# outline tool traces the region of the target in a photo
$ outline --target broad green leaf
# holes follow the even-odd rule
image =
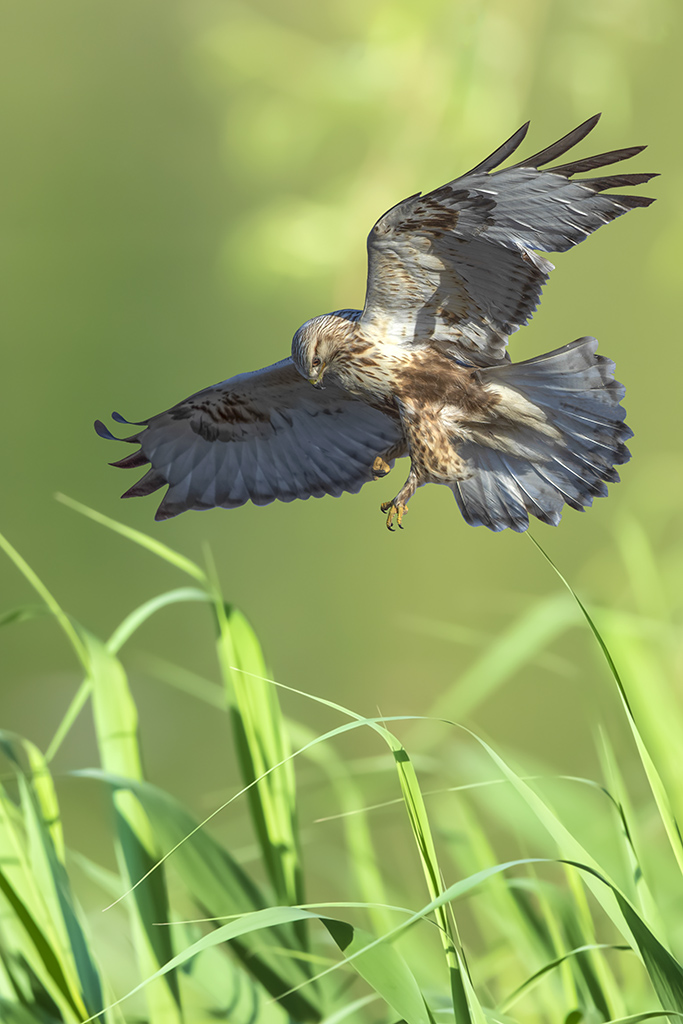
[[[23,929],[40,960],[42,965],[52,981],[57,992],[73,1014],[76,1020],[80,1019],[86,1011],[85,1007],[72,990],[59,959],[39,922],[34,918],[17,892],[10,883],[6,874],[0,866],[0,891],[5,898],[17,921]]]
[[[322,918],[323,923],[344,955],[359,953],[353,961],[353,967],[407,1024],[434,1024],[417,983],[406,962],[392,945],[385,943],[372,947],[368,952],[363,952],[373,941],[373,937],[364,931],[337,920]]]
[[[266,667],[258,640],[246,619],[239,611],[218,600],[216,607],[218,626],[218,655],[230,705],[236,749],[244,782],[248,785],[255,782],[248,791],[250,811],[270,880],[280,902],[296,904],[304,901],[302,873],[297,820],[296,789],[290,745],[281,712],[276,688],[266,679]]]
[[[137,733],[137,712],[122,665],[99,640],[86,632],[85,637],[90,661],[93,686],[93,710],[98,744],[102,766],[105,771],[137,781],[143,779]],[[142,968],[145,973],[168,961],[172,954],[171,937],[168,930],[155,927],[156,922],[168,920],[170,915],[164,872],[156,871],[142,886],[135,889],[134,898],[129,904],[134,938]],[[131,884],[149,873],[159,859],[157,843],[147,815],[131,791],[115,791],[113,795],[120,865],[123,872]],[[179,1008],[180,1000],[177,978],[172,973],[166,980],[170,993],[156,985],[147,993],[152,1021],[173,1021],[174,1007]]]

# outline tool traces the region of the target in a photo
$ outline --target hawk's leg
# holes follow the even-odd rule
[[[395,505],[394,500],[387,502],[381,504],[380,508],[383,513],[388,513],[386,523],[387,528],[392,532],[394,531],[393,522],[396,517],[397,526],[402,529],[402,519],[408,510],[407,505],[403,504]]]
[[[381,456],[377,456],[374,461],[372,467],[373,479],[377,480],[382,478],[390,472],[391,466]]]
[[[394,528],[393,523],[395,518],[398,527],[402,529],[402,520],[408,510],[407,504],[419,485],[418,475],[412,467],[407,481],[397,496],[389,502],[382,503],[380,508],[383,513],[387,513],[386,525],[389,530],[393,532]]]

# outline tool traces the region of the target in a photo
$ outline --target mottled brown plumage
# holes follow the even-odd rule
[[[530,319],[553,265],[539,252],[565,251],[629,209],[650,204],[653,199],[606,191],[644,183],[653,176],[641,173],[582,178],[575,177],[638,154],[644,147],[631,147],[543,169],[583,139],[596,125],[597,115],[543,151],[501,171],[495,169],[517,149],[527,131],[527,124],[473,170],[425,195],[414,195],[390,209],[374,226],[368,238],[368,282],[364,310],[342,310],[311,319],[294,334],[291,359],[210,387],[143,423],[128,440],[141,449],[115,464],[129,469],[150,462],[152,469],[123,496],[143,495],[169,485],[156,517],[167,518],[185,510],[285,500],[358,490],[366,481],[382,479],[399,456],[410,455],[410,474],[395,498],[382,504],[389,528],[401,521],[416,488],[431,482],[450,486],[467,522],[494,529],[526,530],[530,515],[557,525],[564,503],[581,510],[619,477],[613,467],[629,459],[621,386],[614,379],[612,362],[596,354],[596,340],[586,337],[545,355],[513,365],[506,352],[508,336]],[[98,432],[112,436],[98,420]]]

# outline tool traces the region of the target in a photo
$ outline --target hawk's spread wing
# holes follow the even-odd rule
[[[389,461],[405,453],[405,442],[399,421],[332,386],[320,390],[312,387],[299,375],[289,358],[271,366],[238,376],[197,393],[167,411],[138,425],[145,428],[125,440],[141,445],[138,451],[113,464],[128,469],[151,463],[149,471],[123,497],[146,495],[168,484],[169,488],[157,512],[156,519],[166,519],[188,509],[207,509],[215,506],[236,507],[250,500],[257,504],[357,491],[373,477],[372,465],[378,455]],[[102,436],[113,437],[99,420],[95,427]]]
[[[539,168],[564,154],[591,131],[601,115],[595,116],[543,151],[499,172],[489,173],[516,150],[526,134],[528,123],[471,172],[427,194],[410,197],[387,212],[375,225],[368,239],[368,287],[361,325],[365,334],[409,344],[430,342],[451,352],[455,358],[478,366],[502,361],[508,335],[528,320],[539,302],[542,287],[554,265],[534,251],[562,252],[586,238],[592,232],[634,207],[650,205],[652,198],[603,192],[607,189],[635,185],[649,180],[653,174],[630,174],[574,179],[575,174],[591,171],[635,155],[645,148],[640,146],[602,154],[543,170]]]

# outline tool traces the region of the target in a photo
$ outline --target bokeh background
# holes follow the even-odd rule
[[[526,153],[543,147],[600,109],[605,116],[579,154],[649,143],[628,169],[663,172],[645,190],[659,201],[622,219],[555,261],[558,266],[532,324],[512,339],[512,358],[526,358],[590,333],[617,363],[635,435],[622,483],[584,515],[568,510],[559,530],[535,524],[532,531],[592,607],[640,608],[644,589],[629,576],[629,550],[639,545],[657,603],[678,613],[681,593],[680,308],[683,166],[680,125],[683,7],[675,0],[281,0],[59,0],[55,3],[1,0],[0,31],[3,475],[0,527],[74,618],[104,638],[135,605],[184,581],[169,566],[53,500],[60,491],[202,560],[209,546],[227,597],[248,614],[277,679],[372,715],[423,715],[524,612],[558,594],[560,584],[525,536],[468,528],[447,489],[431,487],[416,494],[404,532],[389,535],[377,508],[402,482],[403,468],[355,496],[187,515],[155,525],[155,498],[121,503],[117,497],[135,478],[106,465],[125,451],[96,437],[91,422],[115,409],[134,421],[154,414],[208,384],[284,357],[296,326],[313,315],[364,302],[365,236],[378,215],[408,194],[435,187],[474,165],[530,117]],[[211,623],[204,607],[171,607],[144,627],[124,652],[141,720],[147,775],[203,811],[216,806],[216,778],[227,785],[230,739],[221,720],[156,679],[149,654],[210,679],[217,679]],[[526,665],[490,698],[475,702],[464,719],[502,748],[567,773],[590,773],[596,723],[611,719],[619,746],[619,705],[587,634],[577,629],[557,637],[546,657]],[[15,625],[1,634],[1,723],[46,746],[79,681],[78,667],[54,623],[46,620]],[[96,754],[86,713],[58,757],[63,770],[93,764]],[[0,610],[36,600],[13,566],[0,564]],[[316,707],[286,697],[288,712],[316,726]]]

